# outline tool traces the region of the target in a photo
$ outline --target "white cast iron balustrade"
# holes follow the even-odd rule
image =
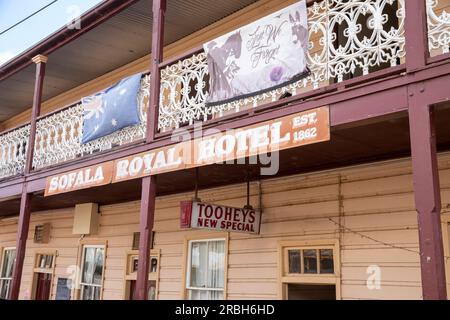
[[[429,43],[429,48],[432,56],[446,53],[450,53],[450,13],[440,7],[440,1],[438,0],[427,0],[428,31]],[[446,1],[442,1],[443,4]]]
[[[35,154],[33,161],[34,168],[38,169],[70,160],[83,156],[110,149],[114,147],[133,142],[144,138],[146,133],[146,111],[150,85],[150,75],[145,75],[141,81],[141,88],[138,95],[141,124],[128,127],[109,135],[95,140],[85,144],[81,144],[83,118],[83,106],[79,104],[40,119],[37,123]]]
[[[348,79],[367,74],[374,71],[403,63],[405,56],[404,21],[405,15],[404,0],[361,0],[357,1],[337,0],[323,0],[308,7],[309,38],[309,51],[307,57],[311,75],[301,81],[276,90],[223,105],[205,108],[205,103],[208,93],[208,71],[205,53],[201,52],[161,69],[161,95],[158,125],[159,131],[165,131],[198,121],[204,121],[277,100],[287,92],[294,95]],[[39,119],[37,126],[34,163],[35,170],[139,140],[145,138],[146,120],[150,82],[150,75],[145,75],[142,80],[138,99],[140,108],[141,124],[121,130],[110,135],[85,144],[81,145],[83,113],[82,106],[78,104]],[[30,127],[27,125],[0,135],[0,179],[23,173],[26,155],[26,148]],[[439,6],[439,0],[427,0],[430,51],[437,54],[449,52],[449,14]]]
[[[25,165],[26,159],[27,146],[30,132],[30,124],[24,126],[6,133],[0,136],[0,179],[7,177],[12,176],[23,173]]]
[[[404,22],[405,13],[403,0],[362,0],[358,1],[338,0],[326,0],[317,2],[308,8],[309,42],[308,62],[311,72],[310,76],[296,83],[273,91],[219,106],[205,107],[207,94],[208,71],[205,53],[196,54],[177,63],[166,67],[161,72],[161,100],[158,127],[162,132],[198,121],[221,117],[226,113],[239,111],[245,108],[255,107],[264,103],[274,101],[287,92],[293,95],[335,82],[341,82],[348,78],[364,75],[376,70],[400,64],[405,55]]]

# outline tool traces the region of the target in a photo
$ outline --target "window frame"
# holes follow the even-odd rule
[[[80,261],[80,272],[78,276],[77,282],[78,288],[78,300],[84,300],[82,298],[83,294],[84,286],[88,286],[100,288],[100,293],[99,300],[103,300],[104,281],[105,277],[106,256],[107,244],[105,243],[85,243],[80,246],[81,253],[80,256],[81,260]],[[84,264],[86,248],[103,248],[103,256],[102,277],[100,285],[96,284],[91,284],[82,282],[82,280],[84,269]]]
[[[130,296],[130,281],[137,281],[137,272],[132,272],[133,260],[136,258],[138,258],[139,250],[130,250],[126,252],[124,275],[125,283],[123,299],[128,300]],[[150,260],[155,257],[157,260],[157,267],[156,272],[151,272],[151,265],[149,265],[148,281],[155,281],[156,285],[155,300],[158,300],[159,296],[159,285],[160,265],[161,251],[158,249],[150,249]]]
[[[182,273],[183,275],[182,284],[181,299],[185,300],[189,298],[189,290],[203,290],[201,289],[212,291],[222,291],[223,293],[222,299],[227,301],[228,295],[228,258],[229,254],[228,250],[229,246],[229,233],[225,232],[215,232],[213,233],[207,233],[195,235],[186,235],[184,241],[184,248]],[[197,288],[188,286],[190,280],[190,276],[191,252],[191,242],[196,242],[209,241],[224,241],[224,285],[222,289],[214,290],[215,288],[208,289],[204,288]]]
[[[447,297],[450,301],[450,258],[445,258],[446,257],[450,257],[450,213],[446,213],[441,215],[441,224],[443,243],[444,252],[445,269],[446,275]]]
[[[6,298],[7,300],[9,297],[13,276],[15,260],[16,258],[17,251],[16,247],[0,247],[1,252],[0,261],[0,288],[3,283],[3,281],[9,281],[9,285]],[[10,251],[13,250],[15,251],[12,272],[11,277],[4,277],[2,276],[2,272],[4,265],[5,259],[5,255],[6,251]]]
[[[341,300],[341,274],[340,270],[341,266],[340,261],[340,251],[339,240],[335,239],[329,240],[280,241],[278,247],[279,258],[278,265],[278,284],[279,282],[278,298],[282,300],[287,297],[287,284],[300,284],[335,285],[336,291],[336,299]],[[320,273],[320,260],[318,255],[317,260],[318,273],[290,273],[289,272],[289,263],[288,250],[303,250],[314,249],[318,251],[321,249],[333,249],[333,265],[334,273]],[[303,251],[301,251],[301,271],[303,272]]]

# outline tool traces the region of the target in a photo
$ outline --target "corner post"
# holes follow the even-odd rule
[[[425,66],[429,57],[428,36],[427,13],[426,0],[407,0],[405,3],[405,30],[406,52],[406,62],[407,72],[412,72]]]
[[[16,301],[19,297],[22,274],[26,248],[26,243],[28,235],[31,212],[31,206],[32,194],[27,192],[26,182],[22,187],[22,191],[18,227],[18,231],[16,245],[16,258],[14,263],[14,267],[10,294],[9,298]],[[27,156],[24,171],[25,175],[27,175],[32,171],[34,150],[36,133],[36,123],[40,113],[43,87],[47,57],[42,55],[38,55],[31,60],[36,64],[35,86],[34,91],[32,111],[30,125],[30,133],[27,146]]]
[[[150,176],[142,179],[142,189],[140,213],[140,228],[139,255],[137,277],[134,296],[134,300],[146,300],[148,297],[148,277],[150,258],[150,249],[151,245],[150,241],[154,223],[155,200],[156,194],[156,176]],[[154,140],[157,128],[159,109],[160,87],[160,64],[163,58],[164,26],[164,18],[166,7],[166,0],[153,0],[153,7],[152,46],[151,77],[149,107],[147,113],[147,131],[146,142],[149,143]]]
[[[420,96],[424,89],[417,85],[411,85],[409,95],[409,115],[414,191],[416,210],[418,214],[418,224],[423,300],[447,300],[446,290],[445,265],[441,224],[441,201],[436,143],[436,136],[434,124],[434,107],[426,104]]]

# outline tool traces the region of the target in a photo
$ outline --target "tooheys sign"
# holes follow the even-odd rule
[[[211,204],[193,201],[181,202],[180,223],[180,228],[186,228],[207,229],[234,232],[239,232],[256,234],[260,233],[261,214],[260,210],[230,207]]]

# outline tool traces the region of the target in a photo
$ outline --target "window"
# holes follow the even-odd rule
[[[288,257],[288,274],[334,274],[333,249],[317,249],[313,248],[303,249],[295,248],[291,249],[287,249]]]
[[[186,288],[189,300],[219,300],[224,298],[224,286],[225,264],[225,239],[215,239],[213,240],[189,241],[189,254],[187,276],[187,284]]]
[[[36,258],[36,263],[35,268],[44,269],[50,269],[53,267],[54,255],[52,254],[38,254]]]
[[[5,248],[2,254],[0,274],[0,299],[6,299],[8,298],[12,280],[12,276],[14,263],[16,252],[15,248]]]
[[[322,299],[326,300],[331,299],[340,299],[341,295],[340,272],[339,241],[335,239],[326,240],[284,241],[280,242],[279,247],[280,276],[279,291],[279,299],[299,300]]]
[[[80,284],[81,290],[81,294],[80,296],[81,300],[100,300],[101,296],[105,255],[105,246],[95,246],[87,245],[83,247],[81,280]]]

